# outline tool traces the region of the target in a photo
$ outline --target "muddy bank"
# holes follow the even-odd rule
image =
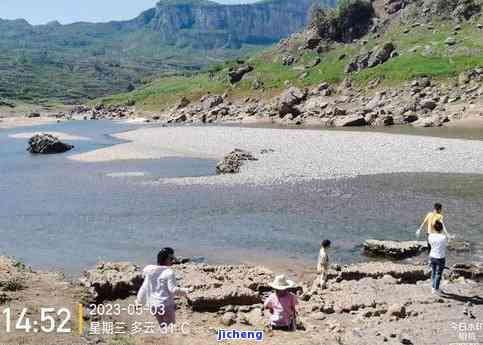
[[[67,344],[216,344],[215,330],[228,327],[246,330],[264,330],[264,342],[268,344],[319,344],[322,338],[326,344],[371,344],[384,342],[391,344],[441,344],[440,340],[458,342],[462,334],[452,326],[456,323],[477,323],[483,316],[481,285],[474,281],[460,277],[446,278],[443,287],[446,294],[440,297],[431,294],[428,266],[379,263],[370,263],[346,266],[335,266],[332,272],[328,290],[313,290],[311,286],[314,276],[299,282],[299,331],[292,333],[266,331],[268,315],[261,312],[261,305],[269,290],[268,284],[275,273],[262,267],[227,265],[185,264],[173,266],[181,286],[194,288],[187,301],[182,299],[177,300],[177,323],[185,325],[185,335],[178,332],[164,336],[151,334],[95,335],[86,334],[80,338],[75,334],[65,335],[43,334],[1,333],[0,340],[2,344],[30,344],[48,343]],[[121,299],[103,300],[103,304],[118,304],[125,307],[134,303],[134,294],[139,283],[140,267],[129,263],[105,263],[84,274],[82,285],[78,280],[66,281],[61,274],[34,272],[18,262],[5,258],[0,259],[0,282],[3,306],[39,308],[44,305],[75,308],[78,303],[89,303],[93,297],[92,291],[106,291],[114,287],[129,287],[130,292]],[[153,321],[151,315],[100,315],[94,316],[87,314],[84,323],[99,322],[122,322],[128,324]],[[475,331],[471,334],[479,339],[483,336],[481,331]],[[73,321],[73,330],[77,327]]]

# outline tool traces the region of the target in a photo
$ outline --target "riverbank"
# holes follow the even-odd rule
[[[71,159],[86,162],[97,162],[134,159],[159,159],[165,157],[189,157],[219,159],[236,148],[246,150],[255,155],[258,161],[245,163],[238,175],[172,179],[162,179],[161,183],[194,184],[272,184],[298,182],[316,179],[328,179],[390,173],[420,173],[424,172],[449,173],[481,173],[481,163],[483,159],[483,142],[463,140],[375,133],[327,131],[317,131],[205,126],[201,127],[168,127],[146,128],[115,135],[116,138],[128,141],[122,144],[68,157]]]
[[[314,274],[299,281],[299,331],[292,333],[266,331],[268,314],[261,315],[260,305],[269,290],[268,284],[278,272],[272,272],[264,267],[184,264],[174,266],[180,285],[195,289],[188,296],[188,304],[185,299],[177,299],[177,319],[178,327],[174,333],[166,335],[145,333],[130,334],[136,321],[139,328],[154,321],[150,315],[130,315],[126,312],[114,315],[90,315],[91,307],[85,309],[83,336],[79,337],[78,303],[87,304],[97,298],[97,303],[116,305],[125,308],[134,303],[134,295],[142,281],[140,267],[127,263],[105,263],[83,275],[81,280],[66,281],[60,273],[33,272],[22,264],[8,258],[0,257],[0,282],[3,307],[8,306],[13,310],[30,309],[29,316],[35,320],[41,307],[68,308],[73,312],[71,322],[66,325],[73,332],[68,334],[24,333],[18,329],[10,333],[0,332],[0,342],[6,345],[21,344],[106,344],[110,345],[165,344],[215,344],[217,329],[264,330],[264,343],[277,345],[300,344],[341,344],[372,344],[377,343],[434,345],[461,341],[461,336],[471,336],[476,343],[483,338],[482,329],[462,330],[455,325],[463,324],[477,326],[483,316],[481,284],[465,278],[445,279],[443,285],[446,295],[439,296],[431,295],[428,266],[387,263],[368,263],[346,266],[334,266],[327,290],[311,290]],[[119,332],[123,324],[126,333],[114,335],[102,327],[98,328],[99,334],[89,334],[96,323],[114,323]],[[5,323],[2,317],[0,327],[4,329]],[[228,345],[237,341],[227,341]]]
[[[30,118],[18,116],[14,117],[8,117],[0,118],[0,130],[12,129],[15,128],[22,127],[37,126],[50,124],[58,122],[56,118],[50,117],[44,117]]]

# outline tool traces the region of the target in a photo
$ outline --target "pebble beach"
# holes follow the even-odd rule
[[[169,157],[183,157],[217,159],[222,159],[224,155],[237,148],[249,151],[259,160],[245,163],[239,174],[219,176],[162,179],[161,182],[183,184],[266,184],[298,182],[314,179],[329,179],[388,173],[459,173],[478,174],[482,172],[483,164],[483,142],[468,140],[393,134],[287,129],[220,127],[207,127],[164,127],[148,128],[116,134],[115,137],[126,141],[125,143],[85,153],[69,156],[70,159],[87,162],[98,162],[134,159],[157,159]]]

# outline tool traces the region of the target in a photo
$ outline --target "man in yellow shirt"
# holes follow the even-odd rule
[[[443,230],[447,237],[449,237],[449,235],[447,231],[443,221],[442,206],[439,202],[434,205],[434,211],[427,214],[423,222],[419,228],[417,232],[418,234],[419,235],[425,225],[427,226],[427,233],[428,235],[432,233],[437,233],[437,232],[434,227],[435,223],[438,221],[442,223],[443,225]]]
[[[438,233],[434,227],[437,221],[443,224],[443,231],[449,240],[451,237],[446,228],[443,221],[442,206],[440,203],[435,203],[433,212],[428,213],[416,233],[416,236],[419,237],[424,226],[427,225],[427,237],[431,234]],[[428,247],[430,251],[431,248],[428,241]]]

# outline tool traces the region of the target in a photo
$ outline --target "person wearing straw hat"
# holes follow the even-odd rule
[[[275,277],[274,281],[268,285],[275,290],[275,291],[269,295],[264,304],[264,308],[269,310],[271,314],[270,325],[273,330],[296,331],[296,306],[298,303],[296,295],[288,290],[298,287],[294,281],[287,279],[285,275],[280,275]]]

